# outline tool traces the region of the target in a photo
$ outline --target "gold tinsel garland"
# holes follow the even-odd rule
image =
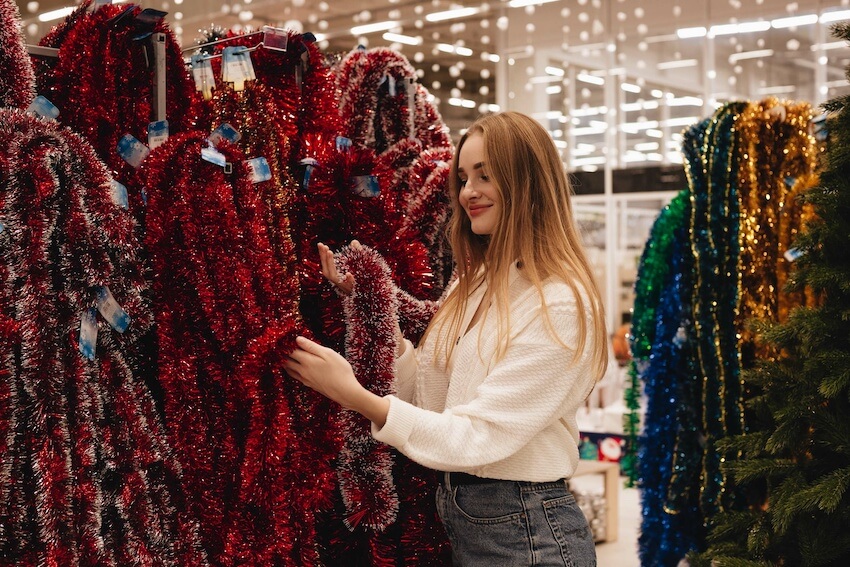
[[[795,200],[798,194],[812,185],[818,155],[822,149],[811,133],[812,108],[809,103],[783,101],[770,97],[760,102],[752,103],[741,115],[736,125],[741,141],[738,180],[740,205],[739,236],[740,252],[738,266],[741,294],[737,322],[743,346],[754,345],[754,337],[746,322],[751,320],[780,321],[785,319],[790,308],[805,302],[804,294],[786,295],[782,290],[792,263],[785,256],[801,226],[802,206]],[[760,355],[760,347],[756,347],[756,355]]]

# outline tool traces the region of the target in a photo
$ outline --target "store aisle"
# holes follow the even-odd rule
[[[639,567],[637,540],[641,517],[640,510],[639,491],[635,488],[625,488],[621,486],[619,494],[619,533],[617,541],[597,544],[597,555],[599,567]]]

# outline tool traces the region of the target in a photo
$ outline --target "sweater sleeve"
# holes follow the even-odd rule
[[[430,468],[449,471],[468,471],[505,459],[523,448],[534,436],[575,410],[590,390],[594,381],[591,362],[592,328],[589,321],[587,327],[588,339],[583,353],[574,361],[572,349],[565,348],[552,337],[539,306],[522,314],[515,323],[513,338],[504,357],[494,365],[471,399],[466,403],[449,408],[440,413],[421,409],[395,396],[386,396],[390,401],[390,410],[384,428],[373,427],[373,434],[376,439],[394,446],[411,459]],[[549,307],[549,318],[554,329],[565,345],[576,345],[578,341],[577,309],[572,299]]]
[[[395,359],[395,364],[394,369],[396,397],[407,402],[413,402],[417,369],[417,363],[415,355],[415,350],[410,340],[404,339],[403,343],[404,349],[400,356]]]

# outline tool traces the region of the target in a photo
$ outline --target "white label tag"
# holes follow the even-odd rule
[[[148,126],[148,147],[152,150],[158,147],[168,140],[169,134],[169,127],[167,119],[150,123]]]
[[[212,92],[216,87],[215,78],[210,60],[204,54],[197,54],[192,56],[191,61],[191,66],[197,92],[202,92],[205,100],[211,100],[212,96]]]
[[[318,165],[318,161],[313,158],[304,158],[299,163],[305,167],[304,174],[302,181],[302,188],[306,190],[309,186],[310,181],[314,168]]]
[[[204,160],[219,166],[224,167],[226,166],[226,157],[222,154],[213,148],[203,148],[201,151],[201,156]]]
[[[249,170],[251,177],[253,183],[257,183],[270,180],[272,176],[267,160],[263,157],[258,157],[245,162]]]
[[[356,176],[352,178],[353,183],[352,188],[353,193],[362,197],[375,197],[380,194],[380,190],[377,176],[372,175],[365,175],[361,176]]]
[[[287,30],[280,28],[276,28],[269,26],[262,27],[264,36],[263,43],[264,48],[282,51],[286,51],[288,43],[288,35]]]
[[[806,253],[798,248],[791,248],[787,250],[783,255],[785,259],[789,262],[793,263],[798,259]]]
[[[110,180],[110,194],[113,202],[121,208],[128,209],[129,205],[127,187],[115,180]]]
[[[335,142],[336,150],[341,152],[350,150],[352,143],[351,139],[341,136],[337,136]]]
[[[32,115],[49,119],[56,119],[59,114],[58,108],[50,101],[45,97],[39,94],[29,105],[26,112]]]
[[[232,143],[238,142],[241,138],[241,134],[228,123],[223,123],[212,132],[208,138],[208,140],[212,145],[216,145],[223,139],[225,139]]]
[[[107,285],[98,289],[97,298],[97,309],[108,323],[117,331],[121,333],[125,332],[129,325],[131,320],[129,316],[112,296],[111,292]]]
[[[79,350],[84,357],[90,360],[95,360],[98,329],[96,318],[96,309],[90,308],[82,312],[80,327],[79,338]]]
[[[130,134],[125,134],[118,142],[117,149],[120,156],[128,163],[134,167],[138,168],[147,157],[150,152],[149,148]]]
[[[237,46],[233,47],[226,47],[223,52],[222,73],[222,81],[233,83],[233,87],[235,91],[240,91],[244,90],[244,83],[249,80],[254,80],[256,79],[250,55],[245,46]]]

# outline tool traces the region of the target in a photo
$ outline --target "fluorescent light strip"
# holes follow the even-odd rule
[[[806,15],[788,17],[771,20],[771,26],[776,29],[792,27],[804,25],[809,25],[817,23],[819,19],[816,14],[808,14]]]
[[[561,68],[550,66],[546,66],[544,70],[547,74],[559,77],[563,77],[565,75],[565,71]]]
[[[703,106],[703,101],[701,98],[692,96],[685,96],[683,97],[678,97],[668,98],[666,104],[669,106],[696,106],[700,107]]]
[[[646,142],[644,143],[639,143],[634,146],[635,150],[643,152],[651,151],[659,149],[659,142]]]
[[[423,41],[422,37],[414,37],[406,35],[389,32],[385,32],[382,37],[386,40],[391,42],[395,42],[414,46],[421,45]]]
[[[478,14],[481,10],[481,8],[473,7],[468,7],[427,14],[424,18],[430,22],[437,22],[466,17]]]
[[[579,136],[594,135],[605,134],[606,129],[602,128],[590,127],[581,127],[577,128],[571,128],[571,134],[577,137]]]
[[[692,117],[673,118],[665,121],[662,125],[669,127],[673,127],[690,126],[695,124],[699,121],[699,117],[691,116]]]
[[[607,106],[601,106],[599,107],[595,107],[579,108],[572,111],[571,115],[575,117],[579,117],[594,116],[607,113]]]
[[[513,8],[524,7],[532,5],[539,5],[556,1],[558,0],[511,0],[508,2],[508,6]]]
[[[749,59],[754,59],[774,56],[774,49],[763,49],[761,50],[757,50],[745,52],[735,53],[729,56],[729,63],[734,64],[739,61]]]
[[[473,53],[472,49],[462,46],[456,46],[448,44],[441,43],[436,46],[438,50],[448,53],[452,53],[463,56],[471,56]]]
[[[547,86],[545,90],[546,93],[552,95],[556,94],[560,94],[562,91],[562,87],[559,85],[555,85],[551,86]]]
[[[47,22],[55,20],[64,18],[73,12],[77,7],[66,7],[42,13],[38,16],[38,20],[42,22]]]
[[[349,32],[355,36],[365,35],[367,34],[384,31],[399,27],[399,21],[385,21],[383,22],[379,22],[352,27]]]
[[[707,33],[706,27],[692,27],[690,28],[684,28],[677,30],[676,34],[678,38],[683,39],[704,37]]]
[[[640,93],[642,89],[640,86],[633,84],[624,82],[620,85],[622,90],[627,92],[634,93]]]
[[[758,88],[758,92],[760,95],[783,94],[793,93],[796,89],[796,87],[792,85],[787,85],[783,86],[778,86]]]
[[[850,82],[846,79],[841,79],[839,80],[829,81],[824,84],[828,88],[836,88],[850,86]]]
[[[598,85],[604,85],[606,79],[585,73],[581,73],[576,76],[577,80],[588,83]]]
[[[850,47],[845,41],[835,41],[837,42],[832,42],[820,44],[813,44],[811,47],[811,51],[828,50],[844,48]]]
[[[458,106],[466,108],[476,108],[476,102],[472,100],[452,97],[448,99],[448,103],[454,106]]]
[[[733,24],[727,24],[711,26],[709,33],[715,36],[742,33],[765,31],[771,28],[771,23],[767,21],[759,21],[755,22],[745,22]]]
[[[560,77],[549,75],[545,75],[543,76],[534,76],[529,79],[529,83],[534,84],[550,83],[555,82],[559,82],[563,79]]]
[[[841,11],[827,12],[822,14],[819,19],[820,23],[827,23],[844,20],[850,19],[850,10],[839,10]]]
[[[681,60],[677,60],[658,63],[656,66],[658,70],[665,70],[688,67],[696,66],[699,62],[695,59],[685,59]]]

